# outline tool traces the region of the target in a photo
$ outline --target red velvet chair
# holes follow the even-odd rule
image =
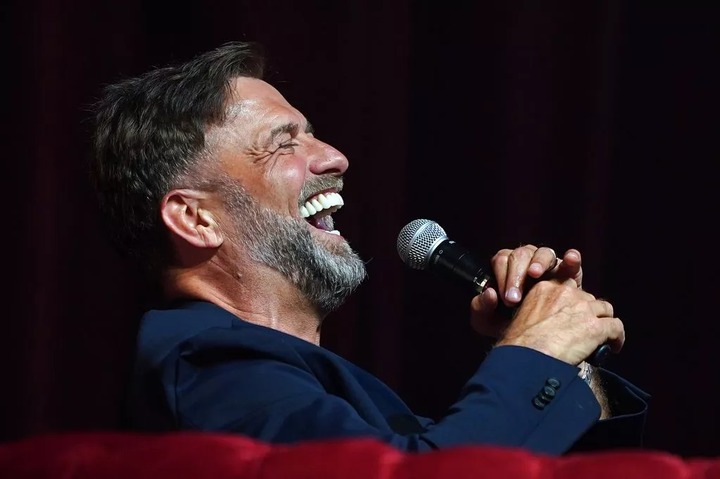
[[[485,447],[463,447],[421,454],[403,453],[375,440],[342,440],[304,443],[290,446],[273,446],[238,436],[187,432],[155,435],[109,432],[83,432],[36,436],[0,445],[0,478],[75,479],[258,479],[262,478],[307,479],[331,478],[354,479],[382,478],[389,479],[475,479],[479,478],[578,479],[638,478],[643,479],[679,479],[720,478],[720,459],[706,458],[684,458],[658,451],[620,451],[576,454],[559,457],[548,457],[519,450]]]

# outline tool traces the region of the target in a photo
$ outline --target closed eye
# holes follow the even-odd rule
[[[300,145],[295,139],[299,130],[299,125],[296,123],[287,123],[274,128],[271,132],[270,137],[271,143],[275,143],[282,135],[290,135],[290,140],[280,143],[278,149],[285,149],[292,148]],[[305,133],[309,136],[314,137],[314,129],[309,122],[306,124]]]
[[[300,144],[295,141],[290,141],[280,144],[279,148],[282,149],[286,149],[290,148],[291,149]]]

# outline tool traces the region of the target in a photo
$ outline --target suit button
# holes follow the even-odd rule
[[[556,394],[556,390],[550,386],[546,386],[540,391],[539,395],[540,399],[541,399],[547,403],[548,403],[554,398]]]
[[[546,403],[541,400],[538,396],[535,396],[532,401],[533,405],[538,409],[543,410],[546,405]]]
[[[553,400],[556,395],[557,391],[556,387],[559,387],[559,381],[554,378],[549,378],[546,382],[546,384],[538,393],[532,400],[534,406],[541,410],[548,404]]]
[[[561,384],[559,380],[555,378],[548,378],[546,381],[546,385],[556,389],[560,388]]]

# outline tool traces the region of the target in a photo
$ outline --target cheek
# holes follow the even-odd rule
[[[305,181],[307,173],[307,163],[298,159],[286,165],[280,176],[280,180],[285,186],[285,188],[291,188],[294,192],[299,193]]]
[[[306,179],[307,173],[306,162],[294,161],[285,164],[281,169],[276,170],[269,180],[273,190],[272,195],[279,204],[289,204],[291,208],[295,207]]]

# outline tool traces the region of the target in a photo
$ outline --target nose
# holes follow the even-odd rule
[[[309,168],[312,173],[318,175],[327,174],[343,175],[349,166],[349,161],[341,152],[330,145],[316,139],[317,143],[316,154],[312,157],[309,163]]]

